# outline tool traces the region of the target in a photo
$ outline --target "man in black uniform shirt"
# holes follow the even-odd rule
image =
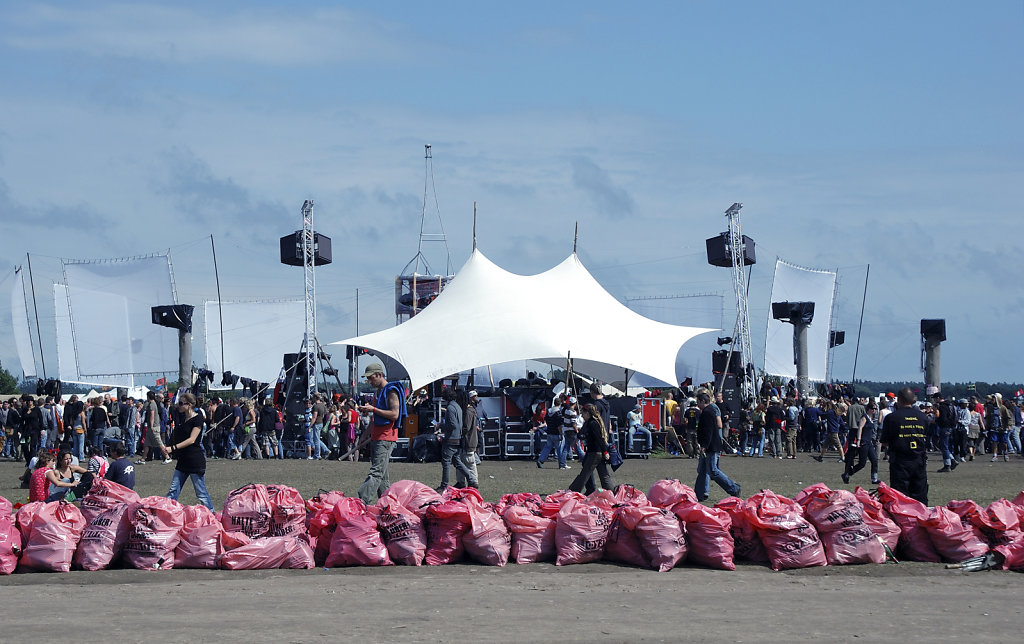
[[[924,414],[913,406],[917,399],[915,394],[908,386],[897,392],[897,410],[885,417],[879,443],[887,446],[890,465],[890,485],[895,489],[927,505],[928,501],[928,485],[926,467],[927,458],[926,437],[927,420]]]

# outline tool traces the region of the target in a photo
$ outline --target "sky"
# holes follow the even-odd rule
[[[743,231],[758,244],[749,297],[754,363],[761,365],[775,259],[839,272],[834,328],[847,331],[847,343],[833,351],[831,374],[838,381],[857,379],[921,381],[919,320],[944,317],[949,338],[942,346],[943,381],[1020,382],[1024,348],[1018,335],[1024,300],[1018,281],[1024,195],[1024,2],[1004,0],[976,3],[933,1],[890,2],[518,2],[514,6],[473,2],[259,2],[3,3],[0,11],[0,319],[9,321],[12,272],[30,255],[37,292],[60,277],[60,258],[112,258],[170,250],[179,301],[197,305],[216,296],[209,236],[215,239],[223,299],[302,297],[302,270],[279,264],[278,238],[301,227],[301,203],[314,199],[316,229],[334,240],[334,264],[317,269],[318,333],[324,343],[367,332],[394,325],[394,278],[416,254],[424,197],[424,144],[432,145],[433,180],[426,229],[443,226],[455,270],[472,251],[473,208],[476,203],[478,248],[499,266],[524,275],[546,271],[571,253],[577,224],[579,256],[600,283],[618,299],[720,292],[733,307],[731,272],[706,265],[704,240],[726,229],[725,209],[741,201]],[[0,326],[0,362],[17,376],[21,373],[9,322]],[[536,315],[553,315],[562,306],[587,307],[567,294],[539,293]],[[443,271],[446,257],[440,244],[428,244],[430,267]],[[53,301],[40,310],[45,345]]]

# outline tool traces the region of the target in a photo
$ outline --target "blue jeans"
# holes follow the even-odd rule
[[[134,427],[129,428],[123,428],[122,430],[125,437],[125,447],[127,455],[130,456],[137,454],[138,434]]]
[[[466,464],[459,456],[461,451],[458,443],[448,443],[446,442],[442,449],[441,461],[442,469],[442,474],[441,487],[447,487],[450,481],[450,473],[452,465],[465,477],[470,481],[476,483],[476,478],[474,473],[470,471]]]
[[[741,487],[718,468],[720,452],[708,452],[699,459],[697,475],[694,488],[698,500],[703,501],[707,498],[710,480],[714,480],[728,494],[732,496],[738,495]]]
[[[952,453],[950,447],[950,440],[952,433],[952,428],[938,428],[938,435],[940,446],[943,456],[943,461],[945,466],[950,466],[952,459]]]
[[[311,429],[311,434],[309,443],[312,447],[312,456],[317,459],[320,459],[322,454],[325,458],[331,452],[323,441],[321,437],[322,435],[323,425],[313,425]]]
[[[389,470],[389,464],[391,453],[396,445],[395,441],[374,440],[370,441],[371,465],[367,478],[360,487],[357,494],[363,502],[369,504],[373,503],[390,487]]]
[[[571,450],[575,452],[579,460],[582,462],[584,455],[583,449],[580,445],[577,433],[575,430],[563,432],[564,438],[559,456],[559,466],[563,468],[566,464],[568,455]]]
[[[628,437],[628,447],[630,451],[633,451],[633,444],[635,439],[634,434],[639,432],[645,436],[647,451],[651,451],[653,447],[652,435],[650,430],[641,425],[637,425],[631,428]]]
[[[187,474],[175,468],[173,473],[167,497],[174,500],[178,499],[183,484],[187,478],[191,477],[196,496],[199,502],[211,510],[214,510],[211,498],[207,490],[205,482],[205,475],[195,474]]]
[[[85,434],[74,433],[74,430],[70,430],[73,432],[73,454],[81,461],[85,459],[84,451],[85,439]]]
[[[553,449],[554,451],[561,461],[560,452],[560,445],[563,437],[558,433],[549,432],[547,435],[546,441],[537,459],[540,464],[544,463]]]

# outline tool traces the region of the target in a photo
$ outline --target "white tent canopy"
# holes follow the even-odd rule
[[[563,364],[570,355],[579,371],[593,376],[599,362],[613,377],[625,369],[641,372],[670,385],[678,383],[675,362],[680,347],[693,337],[714,330],[666,324],[650,320],[627,308],[611,295],[588,272],[575,253],[550,270],[531,276],[516,275],[500,268],[476,249],[451,283],[425,310],[399,326],[333,343],[359,346],[390,357],[405,367],[413,389],[457,372],[487,365],[529,359]],[[550,307],[552,297],[563,306]]]

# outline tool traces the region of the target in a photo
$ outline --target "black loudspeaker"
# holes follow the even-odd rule
[[[785,302],[772,302],[772,315],[774,319],[780,320],[785,322],[810,324],[813,319],[815,307],[815,302]]]
[[[707,255],[709,264],[720,267],[732,267],[732,259],[728,247],[729,236],[728,232],[723,232],[716,236],[706,240]],[[756,263],[755,251],[755,244],[753,240],[747,236],[743,234],[743,266],[752,265]]]
[[[941,342],[946,341],[946,328],[944,319],[922,319],[920,328],[922,337],[936,339]]]
[[[280,245],[281,263],[293,266],[304,266],[302,249],[303,243],[303,231],[297,231],[290,235],[280,238]],[[329,237],[313,232],[313,246],[314,266],[320,266],[332,263],[332,243]]]
[[[738,425],[742,394],[735,375],[727,374],[724,379],[722,390],[723,398],[723,403],[726,408],[719,410],[729,416],[729,425],[736,428]]]
[[[152,323],[158,325],[191,333],[192,329],[192,317],[194,309],[192,305],[179,304],[179,305],[156,306],[151,308]]]
[[[733,353],[730,360],[728,350],[717,350],[712,353],[712,366],[714,374],[720,374],[724,372],[731,374],[738,374],[742,372],[742,355],[737,351]]]
[[[845,343],[845,331],[830,331],[830,348],[841,345]]]

